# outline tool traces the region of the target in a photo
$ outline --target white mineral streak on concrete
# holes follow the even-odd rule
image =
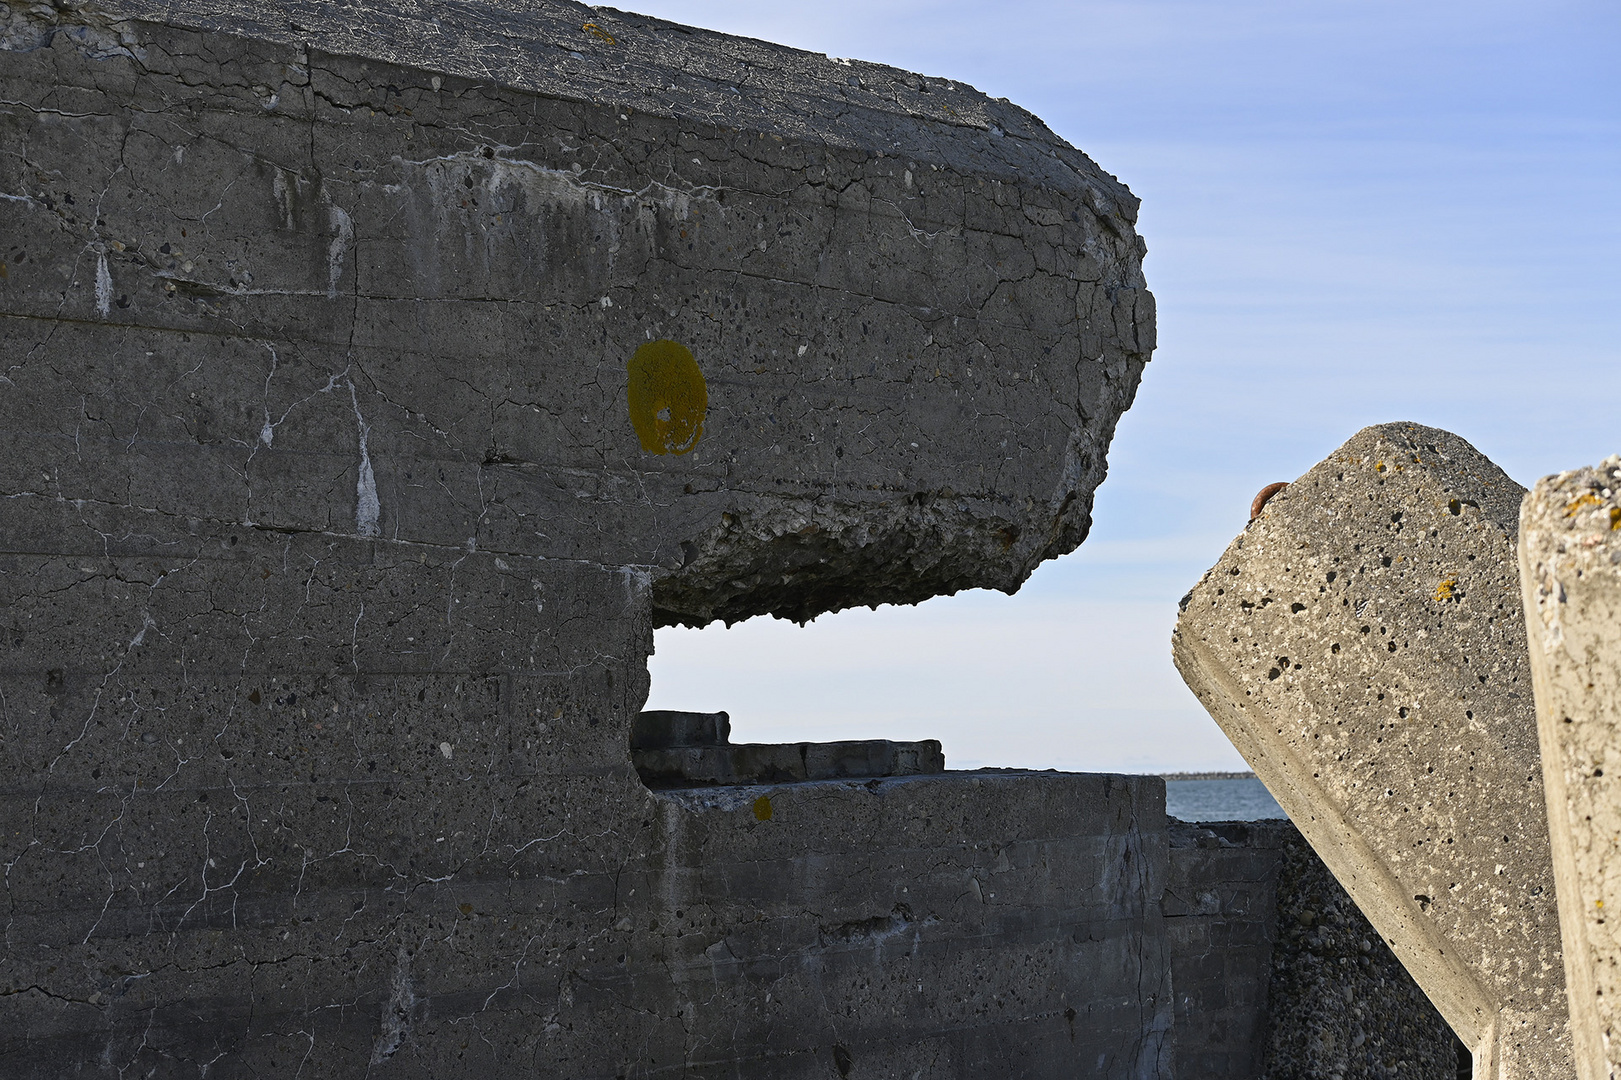
[[[1621,456],[1612,456],[1596,466],[1542,479],[1522,503],[1519,557],[1553,854],[1577,1075],[1583,1080],[1609,1080],[1621,1072],[1617,998],[1621,993],[1621,940],[1614,921],[1621,906],[1621,737]]]
[[[421,223],[418,268],[437,285],[438,268],[450,243],[460,240],[463,258],[487,272],[499,268],[501,252],[514,218],[520,213],[543,224],[545,216],[561,210],[574,215],[589,214],[600,231],[606,268],[611,275],[627,243],[640,245],[632,261],[654,257],[650,239],[656,235],[660,210],[682,221],[690,219],[695,201],[704,203],[724,218],[726,211],[716,196],[724,189],[708,185],[676,186],[653,180],[636,189],[585,178],[577,163],[571,168],[558,168],[532,160],[501,156],[489,157],[477,150],[417,160],[394,158],[394,164],[408,177],[407,183],[383,185],[389,195],[413,194],[413,211]],[[495,217],[495,227],[468,228],[466,197],[470,190],[479,192],[483,205],[507,208]],[[526,254],[537,274],[544,275],[552,261],[544,227],[528,238]],[[503,155],[509,148],[493,147],[490,152]]]
[[[126,651],[131,652],[142,645],[148,630],[156,628],[157,624],[148,612],[142,611],[143,625],[134,638],[130,641]]]
[[[295,227],[294,209],[291,190],[289,189],[284,171],[276,168],[272,183],[273,194],[285,225],[289,230]]]
[[[357,393],[351,381],[349,389],[358,426],[359,460],[357,482],[356,513],[356,531],[359,536],[374,537],[379,535],[380,503],[368,448],[369,428],[359,408]]]
[[[104,252],[97,252],[97,260],[95,290],[96,305],[98,313],[104,317],[109,314],[112,297],[113,285],[107,260]]]
[[[551,208],[563,208],[607,214],[604,224],[609,266],[621,246],[619,212],[643,228],[655,224],[652,211],[657,206],[686,221],[690,216],[694,200],[709,203],[724,211],[715,198],[722,188],[706,185],[679,187],[652,180],[636,189],[586,179],[575,169],[555,168],[536,161],[498,156],[491,159],[475,151],[418,160],[394,159],[397,166],[417,172],[423,179],[441,231],[465,232],[465,223],[460,220],[469,177],[495,205],[503,196],[521,195],[523,209],[532,216]],[[384,190],[395,195],[411,185],[389,185]]]
[[[330,204],[329,209],[330,224],[334,234],[328,249],[328,299],[335,299],[337,295],[337,286],[342,274],[346,251],[353,240],[354,234],[352,219],[347,212],[335,204]]]
[[[640,566],[626,566],[619,568],[618,572],[622,580],[626,599],[631,602],[639,602],[652,591],[652,568]]]
[[[374,1043],[369,1065],[375,1066],[389,1059],[398,1049],[410,1032],[412,1024],[412,1013],[416,1004],[411,967],[411,953],[402,944],[397,951],[395,968],[390,982],[390,995],[384,1010],[380,1031]]]
[[[266,349],[270,352],[271,361],[270,368],[265,380],[265,397],[263,407],[263,424],[259,435],[260,443],[265,447],[271,447],[273,443],[275,425],[272,421],[269,408],[269,399],[270,385],[279,366],[279,358],[274,347],[266,343]]]

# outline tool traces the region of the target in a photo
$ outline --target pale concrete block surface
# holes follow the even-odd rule
[[[1615,932],[1614,913],[1621,900],[1621,799],[1614,784],[1621,741],[1621,482],[1621,456],[1612,456],[1596,467],[1573,470],[1542,479],[1522,503],[1519,554],[1563,938],[1577,1076],[1589,1080],[1616,1076],[1621,1054],[1612,1037],[1617,1025],[1616,995],[1621,992],[1621,943]]]
[[[1464,440],[1436,429],[1398,422],[1365,429],[1273,498],[1185,599],[1172,646],[1184,678],[1475,1056],[1476,1077],[1552,1077],[1571,1073],[1557,917],[1529,674],[1516,579],[1514,548],[1521,488]]]

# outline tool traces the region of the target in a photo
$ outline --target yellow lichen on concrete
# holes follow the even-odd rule
[[[1602,500],[1598,495],[1592,492],[1588,492],[1571,502],[1566,508],[1565,517],[1573,517],[1582,509],[1589,506],[1596,506],[1601,504]]]
[[[675,341],[663,339],[642,344],[629,360],[627,393],[630,418],[643,450],[658,454],[685,454],[695,446],[702,434],[707,408],[707,390],[704,378],[690,350]]]
[[[1457,582],[1456,577],[1451,577],[1441,581],[1436,587],[1434,595],[1434,599],[1438,601],[1452,600]]]

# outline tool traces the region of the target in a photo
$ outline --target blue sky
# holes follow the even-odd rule
[[[1160,305],[1160,347],[1115,438],[1091,536],[1078,552],[1042,567],[1016,597],[978,591],[915,606],[826,615],[806,627],[760,618],[728,629],[658,631],[650,707],[728,709],[738,741],[844,737],[941,738],[951,767],[991,765],[1132,771],[1243,767],[1240,759],[1182,684],[1168,658],[1176,601],[1242,527],[1251,495],[1269,481],[1295,478],[1366,423],[1412,419],[1462,434],[1522,483],[1621,451],[1621,4],[1610,2],[1392,3],[1381,0],[1065,3],[941,3],[826,0],[815,5],[669,0],[629,5],[649,15],[960,80],[1028,108],[1141,196],[1147,277]]]

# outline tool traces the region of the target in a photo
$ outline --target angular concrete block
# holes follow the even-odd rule
[[[647,750],[698,747],[719,747],[729,744],[730,730],[729,714],[724,711],[708,713],[674,710],[644,710],[632,721],[630,745],[633,750]]]
[[[938,773],[944,771],[944,759],[940,743],[936,740],[901,742],[886,740],[848,740],[839,742],[802,744],[807,779],[874,777]]]
[[[1577,1075],[1584,1080],[1610,1080],[1621,1068],[1621,936],[1616,932],[1621,912],[1621,676],[1621,457],[1612,457],[1598,465],[1543,478],[1525,498],[1522,506],[1519,554],[1562,930]]]
[[[1272,499],[1184,600],[1172,647],[1182,676],[1475,1055],[1476,1077],[1553,1077],[1571,1073],[1558,921],[1514,548],[1522,489],[1465,441],[1442,430],[1397,423],[1366,428]]]
[[[1159,898],[1166,888],[1168,851],[1162,782],[1155,777],[1008,772],[675,790],[659,800],[657,858],[626,872],[619,889],[661,898],[660,927],[636,926],[627,949],[661,954],[673,980],[672,1006],[689,1008],[695,1076],[757,1079],[909,1076],[1041,1080],[1079,1075],[1139,1080],[1171,1077],[1171,964]],[[840,996],[838,1012],[821,1004],[831,990]],[[725,1010],[712,1006],[718,992],[736,1003]]]

